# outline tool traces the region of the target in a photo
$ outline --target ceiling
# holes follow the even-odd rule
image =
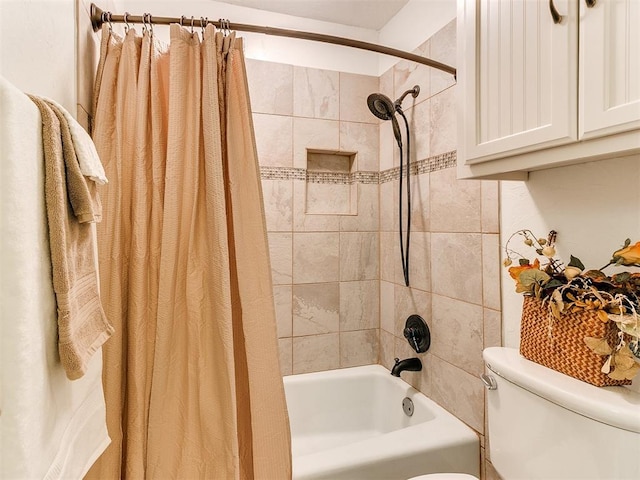
[[[409,0],[220,0],[226,3],[300,17],[375,30],[379,30],[407,4]]]

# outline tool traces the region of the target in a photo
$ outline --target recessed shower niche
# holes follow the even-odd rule
[[[357,215],[357,208],[358,186],[354,179],[356,156],[356,152],[342,152],[315,150],[307,149],[307,156],[305,214]]]

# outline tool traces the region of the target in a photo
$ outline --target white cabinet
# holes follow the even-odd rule
[[[640,128],[640,0],[598,0],[593,8],[587,8],[585,3],[581,4],[580,21],[580,101],[583,108],[580,118],[580,136],[584,138],[621,132]]]
[[[638,152],[640,148],[640,0],[588,0],[594,7],[588,8],[585,0],[458,0],[458,86],[459,104],[458,127],[458,173],[460,178],[526,178],[527,171]],[[561,17],[556,24],[551,11],[555,9]]]

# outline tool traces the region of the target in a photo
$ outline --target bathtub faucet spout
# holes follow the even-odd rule
[[[422,361],[418,358],[410,358],[402,360],[395,358],[395,364],[391,371],[391,375],[399,377],[402,371],[422,371]]]

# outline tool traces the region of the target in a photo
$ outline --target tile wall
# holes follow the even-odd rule
[[[248,59],[247,66],[256,140],[260,164],[271,258],[282,370],[283,374],[302,373],[350,366],[377,363],[379,351],[379,297],[378,144],[378,120],[367,110],[366,97],[378,88],[378,78],[260,61]],[[356,153],[349,174],[339,169],[334,175],[325,175],[332,170],[329,156],[326,170],[315,165],[312,170],[307,170],[307,149],[334,152]],[[310,214],[305,212],[344,211],[331,203],[336,201],[336,195],[313,196],[312,191],[331,191],[332,181],[337,191],[344,192],[347,183],[353,199],[355,214]]]
[[[460,418],[480,435],[484,459],[485,391],[478,375],[483,371],[482,348],[501,344],[498,183],[489,181],[456,181],[456,112],[454,80],[450,75],[402,60],[379,78],[249,60],[247,64],[258,151],[262,173],[283,375],[374,363],[390,368],[394,358],[415,356],[402,334],[406,317],[417,312],[428,322],[432,332],[432,349],[422,356],[423,372],[402,374],[410,383]],[[399,157],[390,122],[381,122],[367,110],[366,96],[379,91],[394,99],[416,84],[422,90],[417,98],[407,97],[403,105],[412,133],[412,224],[410,270],[411,287],[404,286],[398,242],[399,232],[398,193]],[[306,149],[358,152],[351,180],[357,184],[357,215],[306,215]],[[422,55],[455,65],[455,20],[415,50]],[[491,464],[483,461],[483,477],[494,478]]]
[[[498,183],[491,181],[456,181],[455,157],[456,145],[456,88],[452,76],[402,60],[380,77],[380,90],[391,98],[397,98],[406,90],[417,84],[421,89],[418,98],[406,97],[403,106],[412,128],[412,161],[422,165],[429,158],[428,166],[412,178],[412,230],[410,256],[410,288],[404,286],[398,242],[398,178],[380,183],[380,312],[380,363],[390,369],[395,357],[404,358],[416,356],[402,335],[405,320],[410,314],[417,313],[426,320],[431,329],[432,343],[428,353],[420,355],[424,366],[421,372],[402,374],[405,379],[474,429],[480,435],[483,459],[485,450],[485,390],[479,376],[483,371],[482,348],[501,344]],[[415,52],[447,64],[456,65],[455,19],[418,48]],[[389,121],[380,125],[380,168],[382,172],[400,164]],[[494,478],[491,464],[483,461],[482,478]]]

